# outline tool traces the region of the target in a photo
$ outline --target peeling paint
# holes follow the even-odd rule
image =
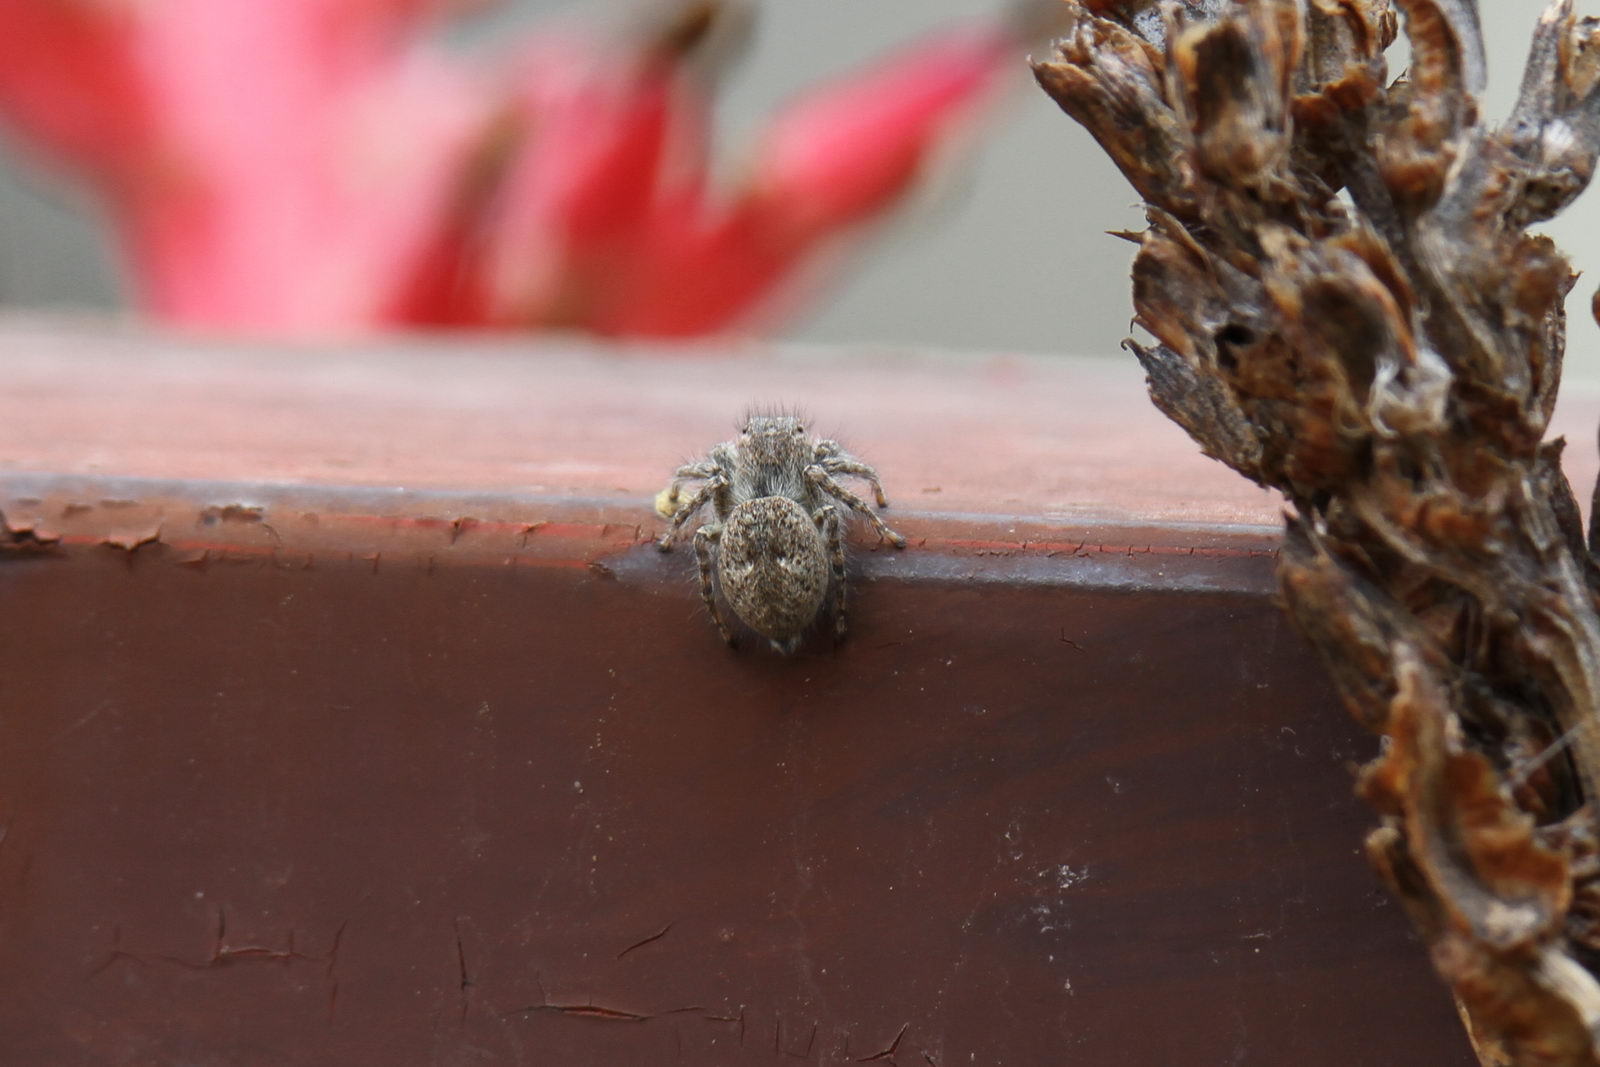
[[[159,522],[144,529],[123,530],[107,534],[100,543],[106,547],[125,551],[130,557],[144,547],[161,544],[163,525]]]
[[[261,523],[264,518],[264,509],[258,505],[248,505],[237,503],[223,505],[215,505],[202,509],[199,514],[199,521],[203,524],[208,525],[220,522]]]

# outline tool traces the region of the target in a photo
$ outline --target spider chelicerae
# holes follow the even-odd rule
[[[736,439],[714,445],[705,459],[682,466],[658,501],[658,510],[671,515],[671,525],[656,544],[667,552],[681,529],[709,503],[715,518],[697,527],[694,538],[701,593],[719,633],[731,645],[737,642],[716,601],[717,587],[735,615],[784,654],[792,652],[830,598],[835,635],[843,636],[846,626],[844,531],[852,512],[865,516],[883,538],[899,550],[907,543],[862,500],[836,481],[834,475],[850,475],[867,481],[880,508],[888,506],[876,469],[845,451],[835,440],[812,438],[800,418],[790,415],[751,415]],[[688,500],[680,498],[684,481],[703,481]]]

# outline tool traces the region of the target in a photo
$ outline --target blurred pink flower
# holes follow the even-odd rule
[[[1018,19],[996,18],[951,28],[804,97],[772,121],[744,173],[724,189],[710,180],[708,88],[692,60],[724,6],[711,0],[673,4],[653,25],[607,36],[570,28],[535,36],[504,62],[485,65],[432,46],[428,31],[449,0],[3,0],[0,4],[0,115],[92,181],[120,229],[144,305],[164,319],[207,327],[259,332],[312,333],[386,326],[565,327],[618,336],[692,336],[743,325],[840,236],[891,208],[1019,57]]]

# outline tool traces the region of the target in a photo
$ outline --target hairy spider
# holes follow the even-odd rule
[[[852,512],[859,512],[897,549],[907,543],[859,498],[835,481],[833,474],[853,475],[870,483],[878,507],[888,506],[876,471],[831,440],[810,438],[800,418],[785,415],[750,415],[737,438],[711,447],[707,458],[681,467],[658,501],[658,511],[673,508],[671,525],[656,544],[668,552],[677,533],[709,502],[716,518],[698,527],[694,540],[702,596],[721,636],[732,646],[736,640],[718,608],[714,584],[738,618],[768,639],[779,652],[791,653],[824,606],[831,583],[833,624],[837,635],[845,634],[845,563],[843,534]],[[704,481],[690,498],[679,503],[683,481]]]

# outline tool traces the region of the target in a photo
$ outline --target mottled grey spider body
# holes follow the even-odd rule
[[[656,543],[666,552],[680,529],[709,502],[716,517],[696,530],[695,543],[702,595],[719,632],[730,645],[736,641],[715,600],[716,586],[739,619],[764,636],[781,652],[792,652],[825,605],[831,585],[835,634],[846,631],[843,532],[850,512],[859,512],[897,549],[906,542],[860,499],[835,481],[833,474],[853,475],[869,482],[879,508],[888,506],[875,470],[846,452],[836,441],[813,439],[796,416],[751,416],[737,438],[714,446],[706,459],[680,467],[661,500],[673,510],[671,526]],[[688,500],[680,501],[681,484],[694,479],[704,482]]]

